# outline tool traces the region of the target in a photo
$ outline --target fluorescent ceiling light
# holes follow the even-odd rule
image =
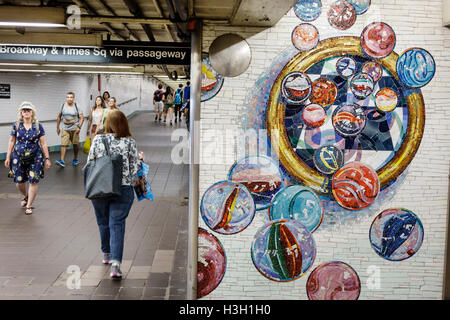
[[[88,71],[84,70],[76,71],[73,70],[69,71],[61,71],[64,73],[82,73],[99,74],[138,74],[142,75],[144,73],[142,72],[131,72],[133,71],[128,72],[110,71]]]
[[[39,66],[39,64],[35,63],[0,63],[0,66]]]
[[[27,72],[48,73],[60,73],[63,71],[57,70],[38,70],[20,69],[0,69],[0,72]]]
[[[0,26],[4,26],[23,27],[65,27],[67,26],[63,24],[49,23],[28,22],[12,22],[0,21]]]
[[[44,64],[40,66],[57,67],[70,67],[89,68],[103,68],[122,69],[132,69],[135,67],[133,66],[118,66],[100,65],[73,65],[55,64]]]

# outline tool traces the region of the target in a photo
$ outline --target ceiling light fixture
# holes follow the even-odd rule
[[[14,22],[0,21],[0,26],[13,27],[59,27],[66,27],[66,25],[65,24],[47,23],[27,22]]]

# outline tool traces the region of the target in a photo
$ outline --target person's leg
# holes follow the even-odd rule
[[[61,146],[61,159],[64,163],[65,160],[66,148],[66,146]]]
[[[174,109],[175,108],[171,107],[169,109],[169,116],[170,124],[172,124],[173,118]]]
[[[78,154],[79,148],[78,143],[74,143],[73,145],[74,153],[74,159],[78,159]]]
[[[24,198],[21,202],[21,206],[24,207],[27,205],[28,201],[27,197],[28,197],[27,189],[26,187],[26,183],[16,183],[16,185],[21,194],[25,197]]]
[[[29,183],[28,194],[28,200],[27,207],[30,208],[31,208],[34,201],[36,197],[38,190],[38,183]]]
[[[164,110],[163,114],[164,118],[164,122],[166,122],[167,117],[168,107],[166,106],[164,106]]]
[[[65,130],[61,130],[61,159],[64,164],[66,152],[66,148],[70,145],[70,134],[69,132]]]
[[[110,202],[109,217],[109,227],[111,235],[111,259],[112,263],[116,263],[120,264],[122,260],[124,244],[125,230],[125,222],[127,218],[134,200],[134,189],[130,186],[121,186],[121,196],[116,198]]]
[[[109,217],[109,213],[110,209],[109,200],[103,199],[90,200],[93,205],[100,234],[101,246],[101,251],[105,254],[110,254],[111,252],[110,240]]]
[[[77,132],[76,131],[72,132],[72,140],[74,152],[74,158],[72,163],[74,166],[78,165],[79,144],[79,133],[75,133]]]

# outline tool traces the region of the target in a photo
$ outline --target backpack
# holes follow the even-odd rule
[[[154,97],[155,102],[159,102],[162,101],[163,93],[161,90],[157,90],[156,92],[155,90]]]
[[[78,119],[80,119],[79,112],[77,106],[77,105],[78,104],[74,103]],[[61,108],[60,113],[62,116],[62,113],[65,103],[63,103]]]
[[[166,96],[165,104],[169,105],[173,104],[173,95],[171,92],[170,94]]]
[[[176,104],[181,104],[182,100],[181,95],[182,91],[181,89],[177,89],[175,93],[175,97],[174,102]]]

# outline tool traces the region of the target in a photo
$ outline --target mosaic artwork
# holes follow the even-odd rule
[[[374,81],[370,75],[365,73],[359,73],[352,78],[350,82],[350,87],[352,92],[357,99],[362,100],[363,100],[369,96],[373,91],[374,85]]]
[[[375,99],[377,108],[381,111],[387,113],[385,112],[390,112],[394,110],[397,106],[399,101],[399,98],[397,94],[393,89],[389,88],[384,88],[377,92],[376,97]]]
[[[330,7],[328,13],[328,20],[331,26],[337,29],[342,30],[346,30],[353,26],[356,20],[356,16],[357,16],[355,8],[352,4],[344,0],[340,0],[333,3]]]
[[[343,137],[354,137],[358,135],[364,128],[366,124],[366,115],[362,107],[357,104],[348,103],[344,103],[339,106],[333,111],[332,119],[332,123],[335,131]]]
[[[383,74],[383,72],[382,68],[377,62],[373,61],[368,61],[363,64],[361,71],[362,74],[366,74],[370,76],[373,81],[376,82],[380,80]]]
[[[307,51],[313,49],[318,44],[319,38],[319,33],[316,27],[308,23],[304,23],[299,25],[293,30],[292,35],[292,43],[298,50],[303,51]]]
[[[200,211],[202,217],[207,226],[216,232],[223,234],[232,234],[240,232],[246,228],[251,222],[255,214],[255,203],[249,190],[242,184],[229,181],[221,181],[214,184],[206,190],[201,200]]]
[[[322,5],[321,0],[299,0],[294,6],[294,12],[297,17],[301,20],[306,22],[310,22],[315,20],[319,17],[321,13]]]
[[[371,0],[348,0],[348,2],[354,6],[357,15],[359,15],[364,14],[369,8],[371,4]]]
[[[212,291],[219,285],[223,278],[226,270],[226,257],[224,249],[219,240],[213,235],[204,229],[198,227],[198,252],[197,275],[197,297],[199,298],[208,294]]]
[[[310,98],[311,103],[319,104],[324,107],[326,107],[334,103],[336,99],[337,93],[337,88],[335,83],[329,79],[325,78],[320,78],[312,83],[312,90]]]
[[[307,295],[310,300],[357,300],[360,294],[361,288],[361,283],[358,275],[354,269],[346,263],[338,261],[334,261],[332,262],[323,263],[312,271],[308,278],[306,286]]]
[[[256,234],[253,241],[251,249],[251,255],[254,265],[260,273],[269,279],[274,281],[285,282],[295,280],[299,278],[305,274],[314,262],[316,254],[316,246],[312,235],[304,225],[297,221],[293,220],[282,219],[272,221],[264,225]]]
[[[388,24],[381,22],[374,22],[367,26],[363,31],[361,35],[361,46],[365,54],[367,54],[369,57],[377,59],[386,57],[391,54],[394,49],[396,42],[396,38],[395,34],[393,30]]]
[[[297,280],[311,270],[318,250],[312,233],[361,222],[360,217],[374,219],[368,235],[372,247],[378,256],[393,262],[410,258],[419,250],[423,241],[423,227],[417,215],[409,210],[397,208],[382,211],[382,207],[392,199],[408,173],[408,168],[421,143],[425,121],[425,102],[420,89],[432,80],[436,71],[435,60],[426,49],[412,47],[400,55],[395,52],[396,35],[392,27],[378,20],[367,25],[352,36],[337,36],[321,39],[317,26],[302,22],[291,31],[292,46],[283,50],[260,76],[246,96],[245,113],[237,120],[242,129],[260,129],[264,134],[257,139],[259,157],[270,159],[261,174],[261,166],[250,165],[250,157],[242,159],[231,167],[226,183],[227,187],[220,196],[211,196],[209,188],[204,194],[201,206],[210,205],[211,213],[201,215],[213,232],[229,234],[241,231],[253,221],[255,209],[260,210],[257,222],[262,224],[254,236],[251,248],[251,258],[257,271],[270,280],[284,282]],[[309,299],[357,300],[361,291],[361,282],[354,268],[342,261],[320,263],[308,276],[306,291]],[[358,16],[370,10],[371,0],[340,0],[331,3],[325,16],[335,33],[352,28]],[[294,8],[294,13],[301,21],[310,22],[318,18],[323,10],[320,0],[299,0]],[[239,209],[245,208],[232,232],[224,232],[224,228],[234,228],[233,212],[239,203]]]
[[[342,57],[337,60],[336,65],[336,70],[339,74],[339,75],[343,77],[348,78],[354,75],[357,71],[356,64],[355,60],[350,57]]]
[[[368,165],[360,162],[350,162],[345,165],[334,174],[332,182],[332,192],[335,200],[343,207],[350,210],[359,210],[365,208],[375,201],[380,189],[379,179],[375,170]]]
[[[315,167],[322,173],[328,175],[333,174],[343,166],[344,162],[344,156],[342,151],[337,147],[333,145],[324,145],[316,149],[314,153],[313,159]]]
[[[202,55],[202,63],[201,70],[202,74],[201,89],[201,102],[207,101],[211,99],[216,96],[221,89],[224,81],[224,77],[217,73],[212,67],[209,58],[208,54],[204,53]]]
[[[272,158],[261,156],[260,157],[253,156],[244,158],[232,166],[228,175],[228,180],[242,184],[249,190],[254,200],[256,206],[256,210],[261,210],[267,208],[275,194],[281,189],[283,181],[283,176],[277,163]]]
[[[434,59],[428,51],[418,48],[411,48],[402,53],[397,62],[396,70],[401,82],[405,85],[411,88],[419,88],[424,86],[429,83],[434,76],[436,67],[435,64]]]
[[[323,107],[317,104],[310,104],[304,108],[302,114],[302,118],[304,122],[308,127],[312,128],[316,128],[321,126],[325,123],[326,119],[326,113]]]
[[[311,93],[312,88],[312,84],[310,78],[305,74],[301,72],[292,72],[286,76],[283,80],[282,85],[282,91],[283,97],[287,103],[292,104],[300,104],[306,100]]]
[[[407,259],[414,255],[420,248],[422,244],[424,235],[424,230],[421,222],[415,213],[409,210],[401,208],[393,208],[382,211],[373,221],[370,230],[370,242],[372,247],[379,256],[387,260],[394,261],[399,261]]]
[[[271,203],[269,209],[269,216],[270,220],[283,219],[288,219],[295,220],[303,224],[310,232],[314,232],[319,226],[323,218],[324,210],[320,198],[316,195],[314,191],[306,187],[298,185],[292,185],[282,189],[276,194]]]

